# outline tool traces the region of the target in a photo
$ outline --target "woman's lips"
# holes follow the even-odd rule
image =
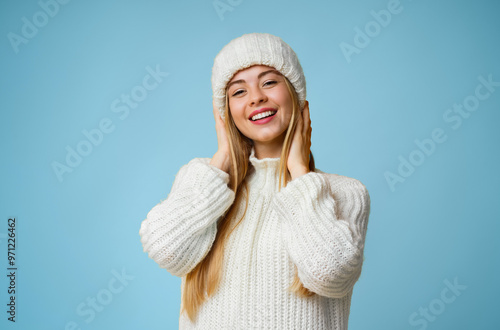
[[[270,121],[276,116],[277,112],[272,115],[261,119],[259,119],[255,121],[250,120],[252,124],[260,125],[268,123]]]

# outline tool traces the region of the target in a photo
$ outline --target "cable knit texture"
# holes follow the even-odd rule
[[[201,305],[194,323],[183,313],[179,319],[179,329],[347,329],[353,288],[361,273],[364,245],[370,208],[370,199],[366,187],[358,180],[340,175],[325,173],[317,169],[294,179],[278,192],[279,158],[256,159],[253,149],[250,158],[251,166],[247,179],[249,186],[249,205],[245,217],[228,239],[224,257],[221,282],[216,293]],[[153,208],[142,223],[139,231],[144,249],[153,260],[172,274],[181,277],[181,290],[184,290],[185,277],[208,253],[214,241],[217,229],[217,221],[233,203],[236,194],[228,188],[229,174],[209,164],[211,158],[195,158],[181,168],[174,181],[172,189],[168,197]],[[298,269],[298,275],[304,286],[316,294],[305,298],[286,291],[294,277],[294,264]],[[244,198],[233,224],[242,216],[245,207]]]

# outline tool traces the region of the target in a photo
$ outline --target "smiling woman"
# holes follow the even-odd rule
[[[293,103],[285,77],[278,71],[268,66],[256,65],[237,72],[228,85],[227,94],[231,116],[241,133],[252,140],[256,150],[256,154],[261,158],[274,157],[279,157],[293,111]]]
[[[260,328],[285,329],[347,329],[353,287],[361,273],[366,232],[370,209],[370,198],[366,188],[359,180],[336,174],[329,174],[317,169],[311,151],[311,126],[304,73],[295,52],[281,38],[265,33],[249,33],[233,40],[223,48],[215,58],[212,73],[213,107],[218,149],[212,158],[195,158],[179,169],[168,197],[149,212],[139,231],[144,251],[163,268],[181,279],[181,308],[179,322],[180,329],[237,329]]]

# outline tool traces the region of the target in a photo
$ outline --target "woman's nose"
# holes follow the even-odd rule
[[[262,102],[266,101],[267,97],[266,94],[260,89],[258,88],[251,91],[250,92],[250,104],[253,105],[258,104]]]

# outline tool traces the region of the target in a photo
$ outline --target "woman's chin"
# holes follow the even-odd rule
[[[283,143],[284,139],[285,136],[282,134],[281,135],[277,134],[272,134],[274,135],[256,136],[252,136],[254,137],[250,139],[252,139],[254,143],[266,144]]]

